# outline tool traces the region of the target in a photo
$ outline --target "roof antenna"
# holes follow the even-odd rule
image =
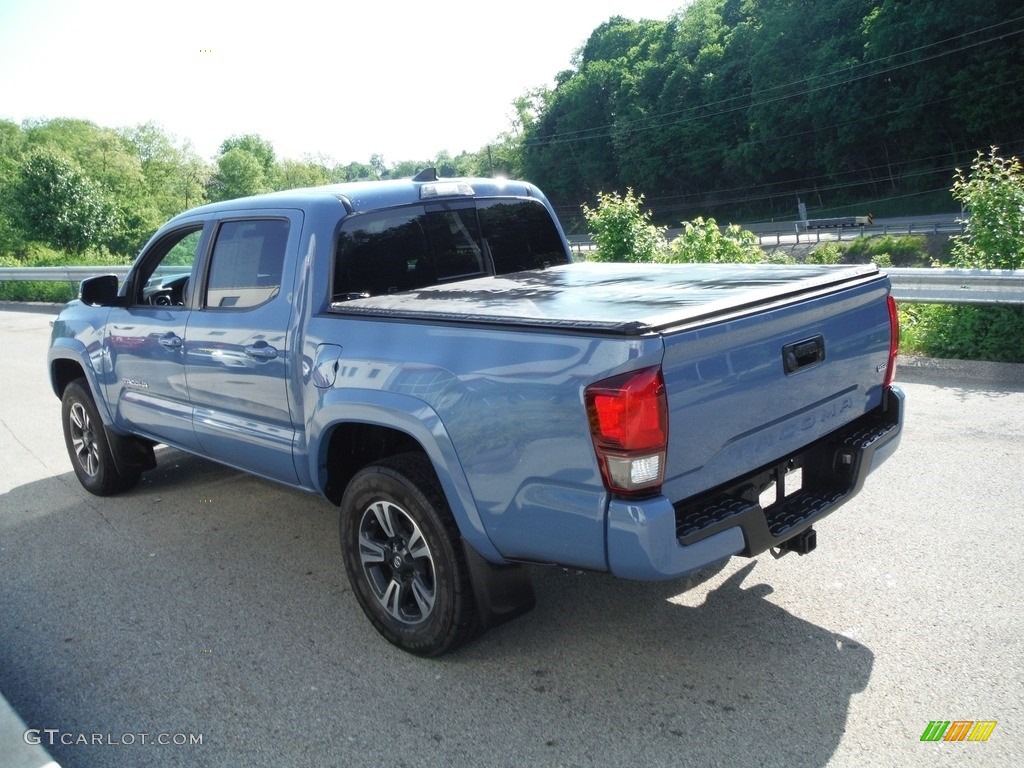
[[[436,168],[432,167],[427,167],[415,175],[411,180],[415,182],[424,182],[437,181],[438,179]]]

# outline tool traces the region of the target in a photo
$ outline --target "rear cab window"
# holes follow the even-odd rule
[[[377,295],[402,292],[439,284],[568,263],[568,258],[560,236],[545,206],[537,200],[514,198],[496,198],[444,203],[418,204],[355,215],[344,221],[337,240],[331,301],[340,302]]]

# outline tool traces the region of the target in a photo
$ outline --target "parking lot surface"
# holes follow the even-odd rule
[[[1019,562],[1024,531],[1024,381],[1012,367],[993,378],[937,366],[905,367],[897,374],[908,394],[908,420],[902,446],[856,499],[817,526],[818,550],[807,556],[736,558],[684,580],[646,584],[560,568],[534,567],[537,609],[442,660],[415,659],[386,644],[365,620],[347,586],[338,551],[336,510],[329,503],[166,448],[158,451],[159,465],[128,495],[97,499],[80,488],[63,447],[59,402],[49,389],[45,367],[49,313],[0,310],[6,360],[0,371],[0,579],[0,691],[57,762],[65,766],[677,766],[1024,765],[1024,619]],[[931,721],[996,722],[986,742],[921,741]],[[2,764],[14,745],[0,744]]]

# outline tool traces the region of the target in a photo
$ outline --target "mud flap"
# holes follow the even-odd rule
[[[486,560],[463,539],[462,543],[481,624],[481,630],[502,624],[529,612],[536,605],[535,596],[528,567],[522,564],[495,565]]]
[[[152,444],[135,437],[127,436],[116,433],[104,425],[107,440],[116,467],[121,474],[126,470],[145,472],[156,467],[156,460]]]

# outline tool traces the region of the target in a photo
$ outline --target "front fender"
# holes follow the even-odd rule
[[[105,380],[108,376],[105,366],[107,358],[104,349],[98,341],[94,344],[87,345],[77,338],[62,337],[53,339],[47,355],[47,365],[52,390],[59,399],[63,393],[63,386],[79,375],[61,375],[73,366],[77,368],[85,378],[103,422],[108,427],[114,426],[114,419],[105,395]]]
[[[453,515],[463,537],[479,554],[492,563],[502,564],[506,562],[492,543],[485,529],[460,460],[448,432],[436,412],[422,400],[409,396],[390,392],[353,389],[332,389],[323,393],[307,428],[309,444],[309,476],[322,494],[327,484],[327,458],[331,432],[342,424],[360,423],[389,428],[405,433],[420,445],[432,463]]]

